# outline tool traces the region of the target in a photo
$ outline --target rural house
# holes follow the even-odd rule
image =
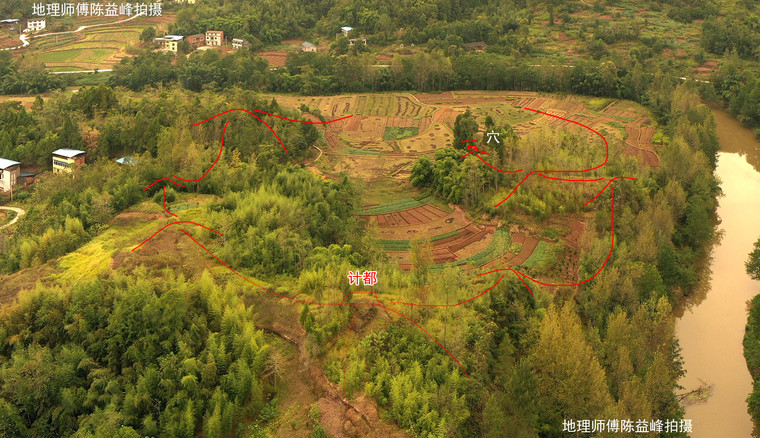
[[[478,41],[478,42],[465,43],[464,46],[465,47],[467,51],[474,50],[477,52],[482,52],[486,49],[487,45],[486,43],[482,41]]]
[[[15,161],[9,160],[4,158],[0,158],[0,189],[5,192],[11,191],[12,187],[16,185],[19,180],[20,174],[20,163]]]
[[[46,18],[31,18],[26,20],[25,31],[33,32],[43,30],[46,28]]]
[[[206,39],[206,45],[211,46],[222,46],[224,41],[224,31],[208,30],[205,35]]]
[[[17,19],[2,19],[4,20],[0,20],[0,29],[17,30],[19,25],[19,20]]]
[[[186,37],[186,39],[191,46],[195,48],[206,45],[205,44],[205,34],[199,33],[201,34],[197,34],[191,35]]]
[[[349,45],[354,45],[355,42],[360,41],[362,41],[366,46],[367,42],[366,37],[362,36],[360,36],[362,37],[349,39]]]
[[[313,44],[309,42],[303,42],[301,45],[301,51],[304,52],[316,52],[317,50],[316,46]]]
[[[178,46],[180,42],[184,39],[184,36],[176,35],[166,35],[163,37],[164,43],[164,47],[168,50],[176,53],[178,50]]]
[[[348,36],[349,32],[354,29],[352,27],[344,26],[346,27],[341,27],[341,30],[344,36]]]
[[[53,173],[70,172],[72,171],[72,166],[85,164],[85,151],[63,148],[53,151]]]
[[[251,43],[244,39],[236,38],[235,37],[232,41],[232,47],[237,50],[238,49],[242,47],[251,47]]]

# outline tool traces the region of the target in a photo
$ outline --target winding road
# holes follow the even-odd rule
[[[0,210],[13,211],[17,213],[16,217],[11,220],[11,221],[4,225],[0,226],[0,229],[2,229],[10,226],[17,222],[21,216],[23,216],[26,212],[22,209],[17,207],[1,206],[0,205]]]
[[[71,31],[57,32],[48,33],[37,35],[32,36],[32,38],[38,38],[47,36],[68,34],[72,33],[76,33],[86,29],[95,27],[112,25],[130,21],[142,15],[136,15],[131,17],[121,20],[113,22],[96,24],[90,25],[85,25],[81,26],[75,30]],[[29,46],[29,34],[22,34],[18,37],[22,43],[22,45],[14,47],[4,48],[0,50],[14,50],[22,48]]]

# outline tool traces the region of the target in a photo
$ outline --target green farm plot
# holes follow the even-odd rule
[[[139,40],[140,32],[142,32],[138,29],[119,30],[113,29],[111,30],[96,32],[88,32],[86,39],[95,41],[104,40],[112,40],[121,41],[125,43],[136,42]]]
[[[47,49],[51,49],[61,47],[69,43],[80,40],[81,36],[74,34],[67,34],[54,37],[46,37],[32,40],[34,48],[43,50]]]
[[[386,126],[383,136],[383,141],[397,140],[405,138],[414,136],[419,134],[419,127],[396,127]]]
[[[469,264],[475,266],[480,266],[502,255],[509,249],[511,242],[511,235],[508,229],[499,228],[495,231],[492,239],[488,247],[472,256],[453,262],[436,265],[431,266],[430,270],[441,270],[448,266],[460,266],[465,264]]]
[[[594,111],[598,111],[610,104],[614,100],[609,98],[592,98],[586,103],[587,107]]]
[[[363,215],[370,215],[385,214],[407,209],[421,206],[431,201],[433,197],[429,196],[419,200],[412,198],[407,198],[389,203],[373,207],[369,209],[358,212],[356,213]]]
[[[522,265],[523,267],[530,268],[540,268],[548,266],[553,261],[555,257],[553,249],[554,245],[540,240],[534,251]]]
[[[101,72],[97,73],[81,73],[66,75],[70,85],[77,86],[91,86],[106,85],[108,80],[111,76],[111,72]],[[70,70],[79,70],[80,68],[76,67]]]
[[[379,240],[380,245],[382,246],[385,251],[411,251],[411,240]],[[433,242],[454,236],[459,233],[457,229],[448,233],[443,234],[431,237],[429,240]]]
[[[118,41],[91,41],[83,40],[85,41],[80,41],[69,44],[64,48],[68,50],[79,49],[103,48],[114,49],[119,49],[125,46],[125,43]]]
[[[365,150],[353,148],[349,147],[342,150],[343,154],[358,155],[379,155],[382,153],[378,151]]]
[[[97,49],[91,48],[89,49],[80,49],[58,50],[45,53],[40,56],[40,60],[45,63],[52,62],[75,62],[100,63],[102,62],[111,55],[118,51],[115,49]]]
[[[81,71],[92,70],[90,69],[73,65],[69,65],[65,66],[62,66],[48,67],[48,70],[53,72],[66,71]]]
[[[179,202],[169,206],[168,208],[170,212],[178,212],[180,211],[187,210],[195,208],[199,206],[199,204],[195,203],[183,202]]]

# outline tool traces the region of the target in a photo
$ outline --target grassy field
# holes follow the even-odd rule
[[[392,140],[396,140],[408,137],[411,137],[419,134],[419,127],[395,127],[387,126],[383,135],[383,140],[387,141]]]
[[[349,147],[342,150],[342,153],[346,154],[363,155],[380,155],[381,153],[382,152],[375,151],[365,150],[353,148]]]
[[[522,265],[524,267],[532,269],[535,268],[541,268],[547,266],[554,258],[553,245],[544,241],[540,241],[534,251]]]
[[[110,56],[111,56],[119,52],[115,49],[101,48],[73,48],[65,50],[58,50],[45,53],[40,58],[41,61],[45,63],[72,63],[77,62],[101,64]]]
[[[387,251],[411,251],[411,240],[379,240],[380,245]],[[460,231],[456,230],[447,233],[431,237],[429,240],[433,242],[454,236]]]
[[[142,31],[149,26],[154,26],[160,29],[165,28],[173,18],[172,14],[164,17],[152,17],[135,19],[128,22],[86,29],[80,32],[34,38],[31,45],[30,52],[39,56],[40,60],[52,71],[61,71],[103,69],[111,68],[127,55],[128,51],[140,43],[139,38]],[[88,22],[76,22],[77,26],[96,23],[108,23],[108,20],[96,20]]]
[[[421,206],[432,200],[432,197],[425,197],[419,200],[412,198],[408,198],[373,207],[369,209],[360,211],[360,214],[365,215],[369,215],[384,214]]]

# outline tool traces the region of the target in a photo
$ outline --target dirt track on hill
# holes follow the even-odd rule
[[[288,343],[296,349],[297,353],[287,361],[282,374],[288,376],[282,384],[286,385],[286,393],[290,396],[282,400],[280,407],[283,417],[307,413],[312,402],[317,404],[321,413],[320,423],[331,437],[352,437],[405,438],[410,436],[394,424],[386,423],[379,418],[377,407],[374,401],[363,396],[350,400],[344,398],[341,388],[327,379],[318,357],[310,356],[306,348],[306,334],[298,322],[298,310],[295,306],[280,302],[274,298],[266,297],[255,304],[259,317],[256,324],[258,328],[276,336]],[[374,307],[356,307],[359,316],[354,327],[356,339],[361,337],[362,328],[366,327],[373,318],[384,318],[387,312],[380,312]],[[299,426],[294,429],[290,422],[279,426],[276,436],[308,437],[311,432]]]

